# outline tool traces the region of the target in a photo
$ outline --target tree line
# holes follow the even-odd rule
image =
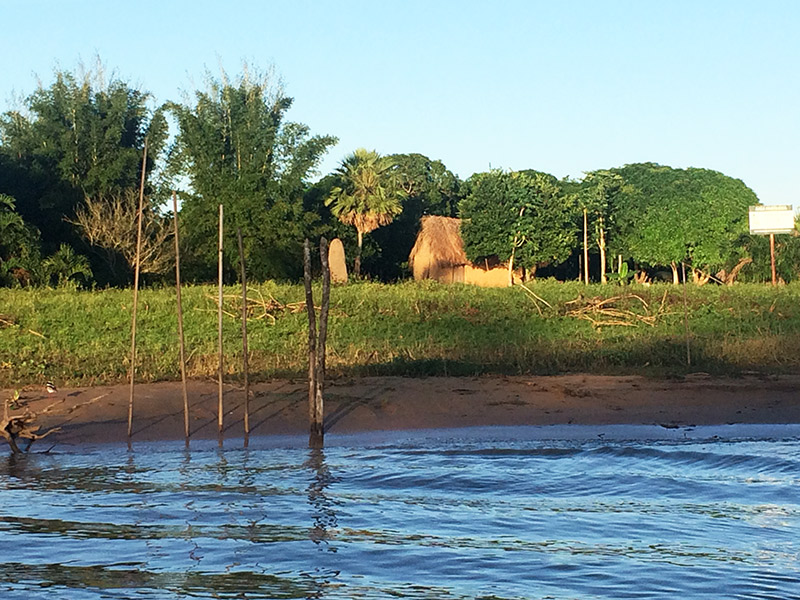
[[[768,241],[747,233],[747,208],[759,200],[742,181],[706,169],[678,169],[647,163],[591,172],[578,182],[535,171],[476,173],[463,182],[440,161],[418,154],[381,155],[361,148],[345,158],[337,170],[313,182],[321,158],[337,141],[334,136],[313,133],[306,125],[287,119],[292,102],[273,75],[246,68],[236,78],[207,74],[203,88],[157,107],[148,93],[98,67],[78,73],[57,70],[49,86],[40,85],[18,109],[6,111],[0,119],[0,286],[50,285],[125,286],[132,280],[139,185],[144,182],[144,245],[140,268],[151,283],[169,279],[172,266],[172,218],[180,220],[182,271],[191,282],[209,281],[216,276],[216,218],[218,204],[224,205],[227,230],[224,272],[234,282],[239,256],[235,231],[242,230],[247,267],[254,279],[299,279],[302,274],[302,243],[305,238],[341,237],[356,274],[388,281],[407,277],[407,261],[423,214],[461,217],[465,251],[472,261],[498,260],[523,269],[530,276],[583,277],[589,265],[593,281],[621,276],[621,263],[633,270],[676,270],[686,262],[697,281],[741,271],[740,278],[763,280],[769,277]],[[788,282],[800,273],[800,245],[796,236],[778,236],[779,274]],[[167,210],[173,190],[177,190],[181,208],[176,216]],[[587,261],[584,238],[591,248]]]

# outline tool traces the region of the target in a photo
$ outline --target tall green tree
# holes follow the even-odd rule
[[[674,281],[678,281],[678,264],[688,259],[697,281],[702,281],[711,273],[724,266],[738,252],[737,241],[748,229],[748,206],[758,204],[758,197],[742,181],[711,170],[694,168],[676,169],[651,163],[641,163],[610,170],[620,176],[624,182],[619,191],[616,215],[618,234],[613,242],[618,251],[644,265],[671,267]]]
[[[16,198],[18,211],[25,221],[41,231],[43,250],[55,253],[63,243],[80,246],[80,237],[71,222],[85,197],[109,196],[139,186],[144,138],[148,138],[149,148],[148,173],[152,171],[156,158],[166,139],[168,126],[160,111],[149,108],[149,95],[114,76],[107,77],[102,66],[77,74],[56,70],[53,83],[46,88],[42,85],[25,99],[23,109],[4,113],[0,121],[0,191]]]
[[[592,232],[592,238],[597,247],[600,257],[600,283],[607,283],[607,262],[606,258],[609,229],[613,227],[615,219],[615,200],[622,187],[623,181],[620,175],[604,170],[598,170],[586,174],[582,182],[578,198]]]
[[[189,190],[182,193],[181,218],[188,276],[198,279],[214,277],[216,259],[216,236],[218,205],[224,205],[226,227],[225,252],[227,272],[234,277],[237,262],[236,229],[242,229],[248,267],[254,277],[263,279],[296,276],[301,267],[302,239],[319,217],[303,209],[303,194],[309,177],[326,151],[337,140],[330,136],[311,136],[308,126],[284,120],[292,102],[270,74],[260,74],[247,69],[236,80],[230,80],[224,72],[220,80],[208,75],[206,89],[195,94],[183,104],[171,103],[167,107],[177,120],[179,132],[170,154],[168,173],[175,178],[188,177]]]
[[[166,140],[167,125],[160,111],[148,108],[148,94],[113,76],[107,80],[102,66],[79,75],[56,70],[55,81],[48,87],[41,86],[25,99],[24,110],[6,112],[0,120],[1,145],[6,175],[0,182],[1,190],[17,198],[19,212],[26,221],[41,230],[45,247],[54,250],[64,241],[75,241],[70,225],[63,219],[74,217],[75,210],[86,196],[109,195],[139,186],[144,138],[149,137],[149,154],[148,171],[152,170],[157,155]]]
[[[469,192],[459,205],[465,252],[473,263],[492,256],[508,264],[510,275],[517,266],[525,268],[533,275],[538,267],[553,263],[558,265],[569,257],[576,244],[576,231],[575,218],[577,202],[574,195],[564,193],[554,177],[539,173],[493,171],[474,175],[468,182]]]
[[[343,223],[354,226],[357,233],[357,248],[354,266],[354,273],[356,277],[360,276],[363,236],[382,226],[390,223],[403,209],[402,200],[405,195],[393,171],[394,164],[390,158],[380,156],[377,152],[359,148],[345,158],[337,171],[338,185],[332,189],[326,203],[331,209],[332,214]]]

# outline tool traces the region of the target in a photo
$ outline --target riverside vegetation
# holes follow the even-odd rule
[[[700,371],[723,375],[787,372],[800,366],[800,283],[777,287],[749,284],[731,286],[597,285],[541,280],[523,287],[488,289],[428,282],[409,282],[391,285],[366,282],[337,287],[332,292],[329,332],[328,365],[330,376],[369,375],[432,376],[439,375],[600,373],[674,376]],[[0,387],[9,388],[44,383],[48,378],[68,386],[119,383],[128,377],[132,291],[117,289],[82,291],[67,288],[0,289]],[[304,377],[307,369],[307,318],[303,310],[303,285],[268,282],[248,287],[249,363],[251,378]],[[147,288],[140,292],[137,362],[137,379],[142,382],[180,379],[174,288]],[[213,377],[217,372],[216,287],[190,285],[183,290],[189,377]],[[236,382],[242,370],[240,287],[225,288],[224,350],[227,380]],[[687,364],[686,331],[687,323],[691,364]]]

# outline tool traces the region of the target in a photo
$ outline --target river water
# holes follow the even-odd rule
[[[0,595],[1,599],[200,598],[416,598],[445,599],[800,598],[800,430],[796,426],[673,430],[640,427],[501,428],[330,436],[324,450],[309,450],[300,439],[276,437],[226,441],[222,448],[211,442],[193,441],[188,451],[181,442],[88,447],[0,459]]]

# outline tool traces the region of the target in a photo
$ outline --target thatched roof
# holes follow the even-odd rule
[[[426,216],[421,218],[421,228],[409,257],[409,264],[413,270],[414,260],[429,264],[436,264],[440,267],[450,267],[468,264],[469,262],[464,251],[462,239],[460,233],[460,219],[440,216]]]

